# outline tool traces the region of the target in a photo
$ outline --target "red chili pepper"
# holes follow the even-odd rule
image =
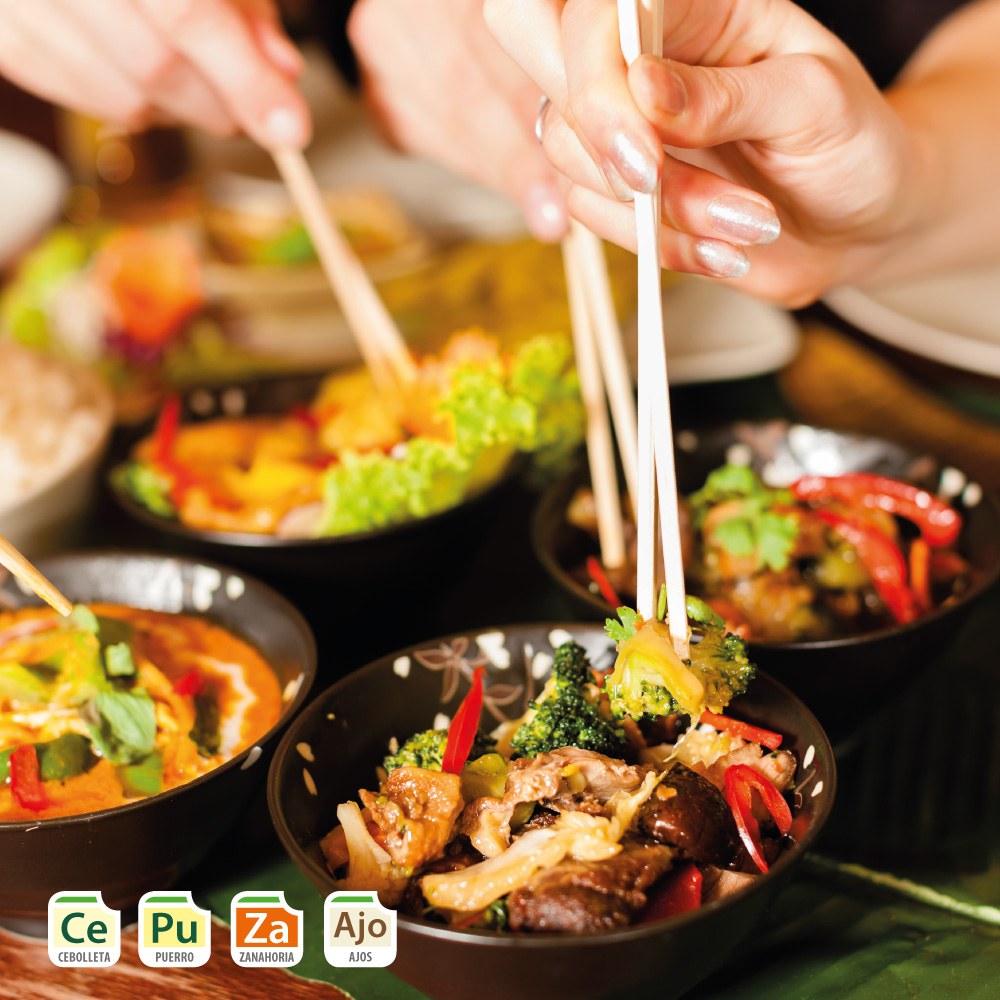
[[[586,561],[587,571],[591,578],[598,586],[603,596],[614,608],[618,608],[622,603],[607,577],[598,559],[591,555]]]
[[[782,835],[787,834],[791,828],[792,820],[790,809],[784,799],[772,783],[748,764],[738,764],[727,768],[725,775],[726,795],[741,838],[751,856],[762,872],[766,872],[768,867],[764,857],[759,835],[759,826],[752,813],[752,790],[757,790]]]
[[[797,481],[791,488],[794,495],[801,500],[818,501],[836,499],[852,505],[883,510],[910,520],[918,526],[924,539],[932,546],[946,546],[955,542],[961,531],[962,521],[959,513],[926,490],[887,477],[864,473],[851,473],[835,477],[806,476]]]
[[[930,582],[930,546],[924,538],[917,538],[912,542],[909,555],[910,585],[919,608],[923,613],[930,612],[932,605]]]
[[[316,431],[320,427],[320,422],[317,416],[307,406],[300,404],[296,404],[290,409],[288,414],[290,418],[304,424],[311,430]]]
[[[181,696],[195,696],[201,693],[205,688],[205,681],[203,676],[198,670],[194,669],[182,675],[174,684],[173,689],[174,693]]]
[[[153,435],[154,449],[154,460],[160,463],[172,460],[179,429],[181,404],[178,395],[169,395],[164,401],[157,420]]]
[[[856,550],[859,559],[871,578],[876,591],[896,621],[902,624],[915,620],[919,615],[917,603],[906,582],[906,565],[900,549],[881,531],[830,511],[820,508],[814,513],[827,523]]]
[[[181,406],[179,396],[171,395],[166,398],[159,414],[153,436],[153,462],[173,480],[169,495],[176,506],[182,505],[186,492],[196,487],[205,491],[212,505],[231,508],[238,506],[231,498],[218,490],[210,480],[191,469],[175,457],[176,444],[179,431]]]
[[[459,773],[469,757],[478,728],[483,702],[483,678],[485,674],[484,668],[480,666],[475,669],[470,691],[463,700],[455,714],[448,730],[442,764],[442,771],[455,774]]]
[[[702,874],[695,863],[691,862],[678,868],[659,883],[648,896],[648,902],[638,916],[637,923],[645,923],[678,915],[700,907],[702,902]]]
[[[750,742],[757,742],[771,750],[777,749],[783,740],[780,734],[753,726],[747,723],[708,711],[704,711],[701,716],[699,721],[712,726],[721,731],[728,732]]]
[[[15,748],[8,759],[10,786],[14,797],[23,808],[36,812],[41,811],[50,804],[41,781],[39,765],[36,748],[29,743]]]

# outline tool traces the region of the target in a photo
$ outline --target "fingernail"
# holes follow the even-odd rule
[[[618,200],[624,202],[629,202],[634,200],[634,193],[631,188],[627,185],[610,160],[602,160],[601,168],[613,195]]]
[[[718,277],[729,278],[741,277],[748,273],[750,266],[750,261],[746,255],[741,249],[730,244],[715,240],[704,239],[698,241],[694,247],[694,254],[698,261],[709,271]]]
[[[301,115],[289,108],[277,107],[270,112],[264,122],[264,130],[271,144],[276,148],[285,147],[301,148],[306,142],[308,138],[307,130],[304,125]]]
[[[666,61],[652,57],[645,66],[650,83],[649,95],[657,110],[668,115],[679,115],[685,110],[688,100],[687,92],[683,79],[672,69]]]
[[[610,143],[610,158],[620,176],[633,191],[648,194],[655,189],[658,179],[656,158],[650,151],[644,148],[632,137],[623,132],[614,136]]]
[[[288,75],[296,77],[301,74],[303,67],[303,61],[302,56],[298,49],[276,25],[266,22],[261,26],[259,38],[266,55],[277,68]]]
[[[749,244],[766,245],[773,243],[780,235],[780,223],[774,211],[758,202],[738,196],[725,196],[713,200],[708,207],[708,215],[715,229],[726,236]]]
[[[528,226],[535,238],[544,242],[556,242],[565,235],[568,225],[568,217],[561,199],[552,185],[542,182],[530,186],[525,195],[523,209]]]

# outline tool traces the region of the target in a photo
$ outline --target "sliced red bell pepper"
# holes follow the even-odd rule
[[[859,559],[871,578],[876,591],[897,622],[902,624],[915,620],[919,615],[917,602],[906,582],[906,564],[898,546],[881,531],[821,507],[814,513],[827,523],[856,550]]]
[[[914,540],[911,545],[909,557],[910,585],[919,608],[921,612],[926,613],[930,611],[932,606],[930,583],[930,546],[923,537]]]
[[[970,571],[969,566],[965,559],[957,553],[951,550],[941,549],[935,549],[930,551],[929,566],[931,578],[935,581],[947,582]]]
[[[203,675],[197,670],[193,669],[183,675],[174,683],[173,688],[174,693],[181,696],[189,696],[193,697],[201,693],[205,687],[205,681]]]
[[[616,609],[621,606],[622,602],[616,593],[597,558],[591,555],[586,561],[587,572],[600,590],[603,597]]]
[[[764,857],[759,835],[759,826],[752,813],[752,790],[757,790],[782,835],[788,834],[792,824],[791,812],[787,803],[772,783],[748,764],[738,764],[727,768],[725,775],[726,795],[741,838],[751,856],[762,872],[766,872],[768,867]]]
[[[678,915],[700,907],[702,902],[702,887],[703,875],[695,863],[690,862],[669,873],[648,895],[648,902],[638,916],[637,923],[645,923]]]
[[[478,728],[483,702],[483,678],[485,674],[484,668],[480,666],[475,669],[470,690],[461,703],[453,718],[448,730],[442,764],[442,771],[455,774],[460,773],[470,754]]]
[[[718,730],[730,733],[747,741],[759,743],[771,750],[777,749],[782,741],[782,736],[777,733],[759,728],[745,722],[711,712],[706,710],[701,716],[699,722],[713,726]]]
[[[23,808],[36,812],[41,811],[50,804],[41,781],[39,763],[35,746],[26,743],[14,749],[8,760],[8,765],[11,791],[14,797]]]
[[[947,546],[955,542],[961,532],[962,518],[956,510],[927,491],[916,486],[886,477],[865,473],[851,473],[834,477],[804,476],[790,488],[798,499],[810,501],[839,500],[852,505],[883,510],[910,520],[918,526],[924,539],[933,547]]]

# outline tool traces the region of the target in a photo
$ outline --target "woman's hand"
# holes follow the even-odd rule
[[[644,56],[626,68],[620,48],[615,0],[486,0],[486,21],[504,48],[527,70],[552,101],[542,121],[544,148],[549,159],[568,179],[569,212],[593,230],[623,246],[635,247],[634,213],[626,190],[648,191],[663,176],[663,264],[676,269],[731,279],[753,294],[796,306],[813,300],[832,284],[871,269],[918,224],[914,193],[926,168],[924,149],[848,48],[788,0],[703,0],[665,4],[663,57]]]
[[[388,138],[401,147],[436,161],[511,198],[519,205],[534,236],[545,241],[559,240],[565,232],[569,220],[555,170],[548,163],[533,134],[541,90],[503,51],[490,35],[483,20],[481,0],[357,0],[348,23],[348,34],[361,70],[363,86],[370,107]]]
[[[0,0],[0,74],[42,97],[100,119],[139,129],[155,123],[182,122],[222,136],[242,130],[265,146],[304,146],[311,130],[308,110],[294,83],[302,67],[298,52],[283,33],[272,0]]]

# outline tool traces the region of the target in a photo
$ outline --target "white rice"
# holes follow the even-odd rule
[[[90,377],[75,378],[72,371],[59,362],[5,343],[0,343],[0,514],[65,474],[96,446],[105,431],[104,404],[98,390]]]

